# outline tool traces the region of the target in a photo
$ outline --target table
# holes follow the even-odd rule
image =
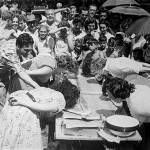
[[[115,110],[116,108],[112,103],[111,101],[104,101],[100,99],[101,89],[101,85],[97,83],[97,82],[94,77],[85,77],[80,74],[77,77],[77,79],[71,79],[71,82],[78,86],[79,87],[81,92],[81,96],[85,99],[92,112],[105,109],[110,110]],[[81,132],[83,131],[79,130],[74,133],[77,133],[73,136],[64,134],[64,129],[62,125],[62,124],[64,120],[61,116],[57,116],[56,120],[55,133],[55,139],[60,140],[62,145],[61,148],[63,150],[67,149],[70,150],[70,146],[69,149],[67,145],[70,141],[78,140],[82,140],[99,141],[103,141],[103,139],[102,138],[98,136],[97,131],[96,129],[88,129],[89,135],[89,136],[85,134],[84,136],[84,133],[86,133],[86,129],[83,130],[85,130],[82,136],[81,137]],[[142,139],[137,130],[134,135],[129,137],[121,138],[121,141],[125,141],[130,143],[128,145],[127,143],[127,148],[124,149],[128,150],[132,149],[132,146],[131,141],[141,141]]]

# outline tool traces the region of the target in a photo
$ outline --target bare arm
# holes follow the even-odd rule
[[[10,104],[12,104],[14,106],[19,106],[17,105],[23,106],[35,111],[40,112],[49,111],[53,112],[57,112],[58,110],[57,103],[55,101],[51,102],[43,103],[39,103],[31,101],[31,99],[27,98],[26,97],[26,101],[21,100],[21,99],[16,96],[17,97],[10,97],[9,100]]]
[[[16,38],[18,37],[18,36],[15,30],[13,29],[9,30],[11,31],[7,31],[3,34],[3,38],[7,40],[10,40],[8,39],[12,36]]]
[[[54,28],[50,30],[49,34],[54,34],[62,29],[63,29],[68,27],[62,27],[58,28]]]
[[[26,82],[28,84],[35,88],[36,88],[40,87],[28,74],[24,72],[19,72],[18,74],[20,78]]]
[[[145,67],[149,67],[150,69],[150,64],[146,63],[141,62],[143,63],[141,64]]]
[[[22,105],[30,109],[41,112],[47,111],[56,112],[58,111],[57,104],[56,102],[44,103],[38,103],[31,101],[29,102],[31,103],[27,103],[27,102],[20,105]]]
[[[55,14],[59,12],[64,11],[69,8],[58,8],[60,9],[55,9],[54,12]]]

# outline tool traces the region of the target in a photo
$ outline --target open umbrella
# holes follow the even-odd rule
[[[122,5],[140,5],[134,0],[108,0],[102,4],[102,7],[117,6]]]
[[[108,11],[110,11],[110,12],[123,14],[130,15],[145,16],[150,16],[150,15],[147,11],[142,8],[135,6],[119,6],[114,8]]]
[[[133,34],[133,33],[137,35],[141,35],[150,34],[150,17],[145,17],[140,19],[139,19],[132,24],[126,31],[127,34]]]

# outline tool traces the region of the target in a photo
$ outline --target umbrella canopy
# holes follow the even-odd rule
[[[139,19],[132,24],[127,30],[126,33],[129,34],[133,34],[133,33],[137,35],[141,35],[150,34],[150,17],[146,17]]]
[[[134,0],[108,0],[102,4],[102,7],[108,7],[113,6],[126,5],[140,5]]]
[[[142,8],[134,6],[119,6],[114,8],[108,11],[110,11],[110,12],[123,14],[130,15],[145,16],[150,16],[150,15],[147,11]]]

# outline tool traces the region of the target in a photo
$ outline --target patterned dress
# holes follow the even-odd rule
[[[41,131],[39,121],[39,113],[31,110],[25,107],[19,106],[10,106],[7,102],[0,115],[0,149],[3,150],[43,150],[43,147],[41,135]],[[41,103],[48,103],[55,101],[57,105],[59,111],[61,111],[65,106],[65,100],[63,96],[60,92],[48,88],[40,87],[42,88],[35,89],[29,92],[35,98],[36,102]],[[11,94],[10,96],[16,96],[21,98],[21,100],[26,100],[28,97],[30,101],[31,100],[25,93],[28,91],[23,90],[22,91],[18,91]]]

